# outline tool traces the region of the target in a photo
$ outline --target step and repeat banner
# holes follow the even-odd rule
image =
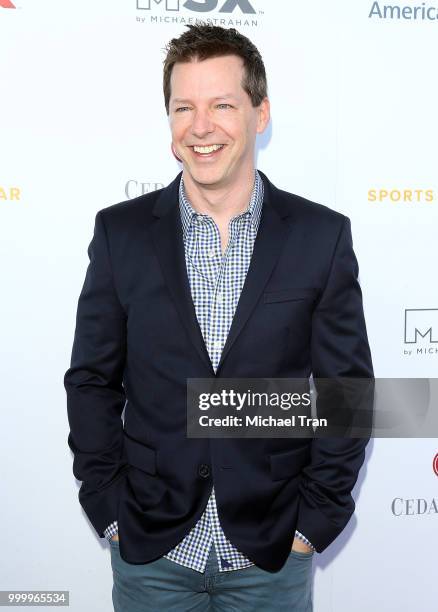
[[[88,263],[87,251],[98,209],[166,186],[181,169],[170,149],[170,133],[161,85],[165,44],[199,19],[239,30],[257,44],[266,65],[272,120],[266,132],[258,137],[256,165],[279,187],[326,205],[350,216],[375,373],[380,378],[438,377],[438,148],[438,89],[434,66],[438,51],[438,1],[392,3],[341,0],[304,2],[295,0],[0,0],[0,193],[2,418],[1,441],[2,532],[0,590],[67,590],[72,611],[111,611],[112,576],[107,541],[98,538],[76,500],[80,484],[72,476],[72,456],[67,446],[68,427],[63,376],[69,365],[78,299]],[[434,610],[437,602],[436,557],[438,514],[438,441],[432,437],[419,439],[373,439],[367,447],[367,457],[354,491],[356,513],[340,537],[323,553],[314,556],[314,603],[316,612],[346,612]]]

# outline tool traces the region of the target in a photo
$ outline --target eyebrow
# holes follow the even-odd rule
[[[211,99],[211,100],[228,99],[237,99],[234,95],[230,94],[226,94],[218,96],[217,96]],[[174,98],[176,99],[172,100],[172,104],[177,104],[191,102],[191,100],[190,99],[178,98]]]

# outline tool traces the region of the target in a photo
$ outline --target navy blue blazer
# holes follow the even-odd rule
[[[235,378],[282,377],[373,377],[373,369],[363,312],[362,299],[348,216],[275,187],[261,171],[264,188],[263,210],[249,269],[216,375],[213,371],[196,316],[187,275],[178,202],[179,174],[166,188],[106,207],[96,214],[94,234],[87,251],[90,260],[78,303],[71,363],[64,377],[69,425],[68,444],[73,453],[73,474],[81,482],[79,501],[99,536],[112,520],[118,519],[121,558],[134,565],[155,560],[173,548],[197,522],[203,512],[214,483],[220,521],[227,538],[252,561],[267,571],[279,571],[287,559],[296,528],[308,538],[320,553],[343,531],[355,508],[351,492],[364,459],[368,438],[228,438],[186,438],[186,379],[214,377]]]

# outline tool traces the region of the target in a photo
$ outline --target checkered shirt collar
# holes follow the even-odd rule
[[[260,222],[263,200],[263,182],[256,168],[254,186],[248,207],[241,215],[249,215],[252,224],[256,232]],[[193,220],[197,215],[206,216],[196,212],[191,205],[186,195],[184,185],[183,176],[181,176],[179,187],[179,206],[183,230],[183,237],[185,241],[190,226]]]

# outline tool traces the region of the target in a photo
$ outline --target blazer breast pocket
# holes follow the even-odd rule
[[[287,288],[283,289],[263,292],[263,303],[269,303],[304,300],[314,301],[318,294],[318,289],[314,288]]]

